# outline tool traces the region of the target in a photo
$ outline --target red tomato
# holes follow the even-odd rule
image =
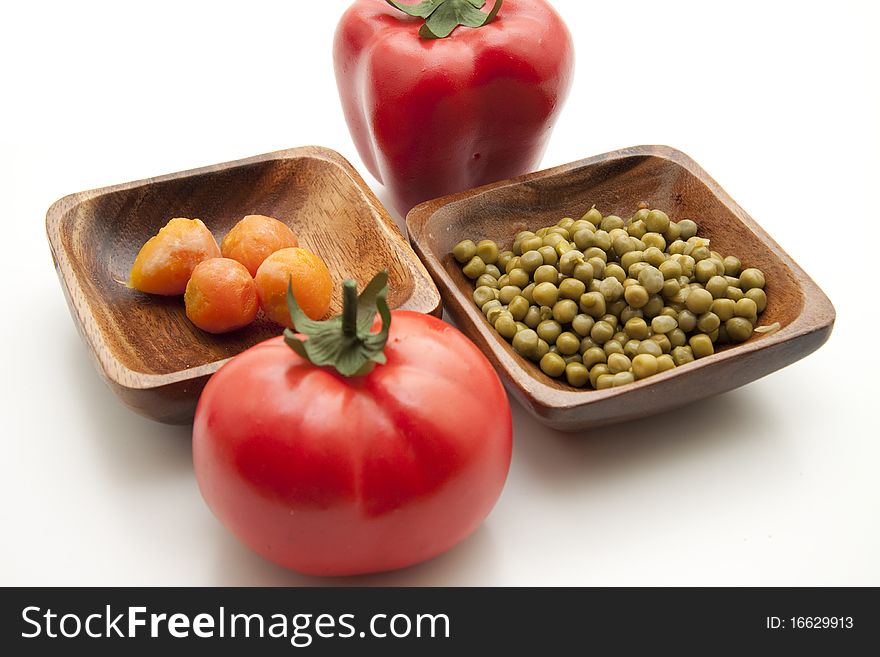
[[[446,551],[473,532],[496,504],[508,472],[511,453],[511,413],[505,391],[488,361],[461,332],[431,316],[395,310],[385,351],[387,363],[362,376],[344,377],[331,367],[316,367],[292,351],[280,337],[263,342],[230,360],[209,381],[198,404],[193,431],[194,466],[201,492],[215,515],[245,544],[269,560],[300,572],[318,575],[343,575],[389,570],[420,562]]]

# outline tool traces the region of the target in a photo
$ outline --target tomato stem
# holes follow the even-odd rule
[[[284,333],[286,344],[301,357],[316,366],[331,366],[341,374],[348,377],[368,374],[377,364],[385,364],[384,348],[388,338],[391,320],[391,313],[386,301],[388,276],[386,271],[380,271],[358,296],[355,280],[346,280],[343,284],[343,310],[341,315],[322,321],[310,319],[301,309],[295,298],[291,281],[288,287],[288,308],[297,333],[287,328]],[[381,330],[373,332],[377,311],[382,320]]]
[[[358,299],[356,282],[350,279],[343,282],[343,302],[342,325],[343,334],[347,337],[354,337],[357,333]]]
[[[485,5],[486,0],[426,0],[413,4],[400,3],[394,0],[385,0],[388,4],[408,15],[425,19],[425,23],[420,27],[419,36],[423,39],[429,40],[446,38],[459,26],[478,28],[490,23],[499,12],[503,0],[496,0],[492,10],[486,13],[479,10]]]

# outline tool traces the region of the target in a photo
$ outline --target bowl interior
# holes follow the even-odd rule
[[[127,369],[144,374],[169,374],[226,359],[263,340],[279,334],[281,329],[260,315],[254,324],[226,335],[213,335],[202,332],[186,319],[182,299],[149,296],[126,287],[129,271],[142,244],[174,217],[202,218],[219,243],[227,231],[246,214],[267,214],[288,223],[298,236],[301,245],[320,255],[328,265],[337,291],[343,278],[355,278],[361,286],[383,267],[389,270],[389,306],[398,307],[412,296],[414,283],[412,273],[400,246],[408,248],[399,235],[394,235],[370,200],[341,163],[324,157],[302,156],[221,165],[209,171],[127,185],[88,197],[66,210],[58,221],[62,244],[90,311],[112,355]],[[340,311],[339,293],[334,296],[331,313]]]
[[[445,293],[456,298],[463,311],[458,319],[484,326],[492,335],[490,348],[502,351],[520,367],[521,373],[538,383],[562,391],[574,391],[569,385],[545,375],[536,365],[516,354],[510,345],[494,331],[472,300],[473,282],[466,278],[450,253],[454,245],[462,239],[494,239],[502,249],[511,247],[514,236],[518,231],[552,225],[564,217],[580,218],[593,204],[604,214],[616,214],[626,219],[635,212],[642,201],[667,212],[673,220],[691,219],[697,222],[700,236],[710,239],[712,249],[741,259],[744,267],[759,267],[767,276],[768,306],[759,319],[760,326],[779,322],[783,328],[799,316],[804,306],[804,294],[793,272],[768,245],[769,238],[747,218],[739,216],[738,209],[727,204],[702,180],[681,164],[668,157],[640,154],[578,164],[479,192],[461,197],[440,207],[431,215],[418,239],[422,252],[429,252],[441,265],[452,285]],[[747,343],[722,347],[718,351],[733,350],[766,337],[756,333]],[[582,390],[579,395],[601,394],[591,390]]]

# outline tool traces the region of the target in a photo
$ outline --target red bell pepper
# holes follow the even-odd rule
[[[371,174],[388,188],[394,206],[403,214],[422,201],[536,169],[570,87],[574,61],[572,39],[562,19],[545,0],[504,0],[490,0],[484,12],[485,0],[427,0],[410,6],[388,0],[356,0],[339,21],[334,42],[335,71],[344,113],[360,156]]]

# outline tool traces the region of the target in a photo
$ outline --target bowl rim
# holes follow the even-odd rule
[[[413,292],[419,290],[427,294],[428,302],[425,308],[410,308],[428,314],[440,315],[442,308],[441,296],[424,265],[415,253],[390,214],[349,161],[339,153],[323,146],[309,145],[265,153],[248,157],[69,194],[55,201],[47,210],[45,224],[47,237],[57,273],[77,328],[93,354],[102,372],[109,381],[124,388],[135,390],[150,390],[211,375],[234,356],[163,374],[146,373],[129,368],[117,357],[94,318],[77,273],[64,246],[61,231],[63,221],[69,212],[81,204],[104,195],[148,186],[159,183],[209,174],[276,160],[312,159],[325,161],[340,168],[371,209],[380,233],[391,243],[413,278]]]
[[[658,386],[672,378],[691,375],[729,360],[761,351],[827,328],[835,322],[835,310],[827,296],[807,274],[751,216],[743,210],[717,182],[691,158],[680,150],[664,145],[640,145],[608,152],[547,169],[496,182],[419,204],[407,214],[406,223],[413,248],[434,278],[446,308],[459,321],[466,321],[479,337],[478,345],[518,394],[527,396],[535,407],[547,411],[561,411],[593,404]],[[587,389],[560,389],[543,382],[505,351],[502,338],[494,332],[473,303],[462,303],[459,291],[440,260],[445,254],[439,255],[430,249],[423,236],[441,208],[506,187],[519,186],[594,165],[645,156],[668,160],[680,166],[703,183],[736,217],[745,229],[750,230],[771,253],[790,269],[804,299],[800,313],[789,324],[756,340],[739,344],[688,364],[688,368],[674,368],[628,385],[601,390]]]

